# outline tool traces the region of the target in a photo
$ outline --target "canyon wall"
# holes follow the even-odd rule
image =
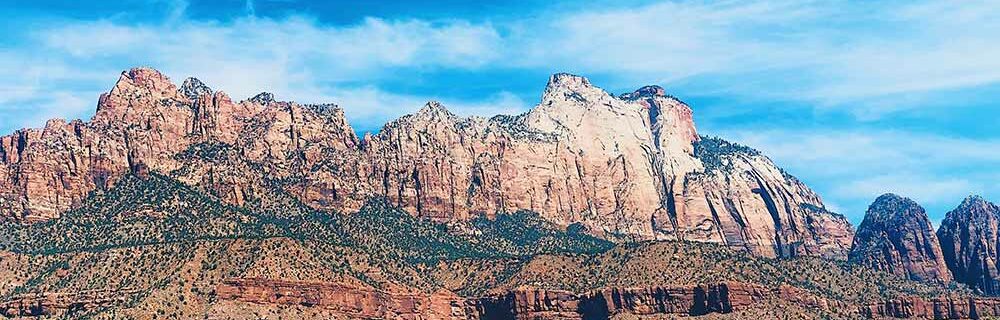
[[[392,294],[371,290],[363,290],[327,284],[251,279],[227,280],[218,290],[219,299],[258,304],[304,305],[339,311],[348,316],[372,318],[407,319],[483,319],[604,319],[623,314],[656,317],[670,316],[681,317],[731,313],[773,307],[777,305],[792,306],[818,314],[825,314],[840,318],[911,318],[934,319],[977,319],[1000,315],[1000,298],[961,297],[878,299],[864,303],[852,303],[828,300],[801,289],[785,285],[775,288],[736,282],[727,282],[694,286],[625,288],[608,288],[581,294],[560,290],[521,288],[495,296],[479,298],[462,298],[443,292],[432,294]]]
[[[537,107],[517,116],[459,118],[434,101],[415,113],[390,122],[378,133],[359,138],[347,122],[342,109],[333,105],[304,105],[277,101],[266,92],[238,103],[191,77],[178,88],[159,72],[144,67],[123,72],[117,84],[100,98],[95,116],[89,122],[52,120],[43,129],[24,129],[0,138],[0,213],[6,219],[29,223],[51,219],[78,204],[89,192],[104,190],[122,176],[140,167],[168,174],[238,205],[267,196],[268,187],[280,187],[314,208],[353,212],[372,197],[385,197],[415,215],[438,221],[459,221],[503,211],[529,209],[558,224],[581,223],[589,232],[615,239],[678,239],[718,243],[766,256],[819,256],[844,259],[854,233],[847,219],[826,210],[819,196],[757,151],[716,139],[703,139],[697,134],[690,107],[653,85],[622,96],[613,96],[581,77],[567,74],[552,75]]]

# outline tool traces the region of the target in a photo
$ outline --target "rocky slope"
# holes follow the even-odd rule
[[[52,120],[42,129],[23,129],[0,139],[0,213],[7,219],[31,223],[54,218],[74,207],[91,191],[107,189],[127,173],[142,168],[165,173],[240,206],[256,200],[267,185],[278,185],[311,207],[354,212],[373,196],[385,197],[415,215],[438,221],[464,221],[483,215],[527,209],[561,225],[580,224],[592,233],[613,238],[680,239],[724,244],[767,256],[809,256],[844,257],[852,239],[852,227],[843,217],[826,211],[819,196],[754,150],[715,139],[699,138],[688,106],[654,86],[616,97],[593,85],[586,78],[565,74],[552,75],[538,106],[522,115],[460,118],[433,101],[418,112],[388,123],[379,133],[358,138],[338,107],[331,105],[303,105],[276,101],[266,93],[238,103],[194,79],[187,79],[179,89],[155,69],[139,68],[124,72],[116,85],[100,98],[95,116],[89,122]]]
[[[953,273],[956,281],[967,284],[987,294],[994,295],[1000,294],[1000,271],[998,271],[998,243],[1000,243],[1000,207],[987,201],[980,196],[969,196],[957,208],[947,213],[937,233],[940,239],[946,263]]]
[[[664,317],[701,316],[734,319],[788,317],[851,319],[878,316],[906,317],[971,318],[996,314],[997,300],[977,296],[962,287],[915,281],[852,263],[813,257],[770,258],[755,256],[739,248],[715,244],[679,241],[647,241],[616,244],[588,235],[581,225],[559,226],[528,210],[445,223],[415,217],[385,200],[373,199],[356,212],[342,214],[311,208],[280,186],[262,183],[262,195],[241,206],[164,174],[137,167],[108,188],[87,195],[77,207],[56,218],[29,224],[3,222],[0,227],[0,306],[0,314],[16,317],[41,315],[54,318],[309,319],[377,318],[386,319],[603,319],[611,317]],[[225,163],[228,151],[204,148],[184,154],[182,164],[200,161]]]
[[[763,286],[734,282],[724,282],[715,284],[667,287],[611,288],[580,294],[564,291],[542,290],[517,290],[501,296],[476,300],[477,312],[471,315],[487,319],[607,319],[613,316],[624,316],[660,318],[679,318],[710,315],[724,315],[770,308],[780,308],[779,314],[769,316],[773,318],[788,317],[855,319],[861,318],[874,319],[892,318],[897,319],[971,319],[990,318],[1000,315],[1000,298],[931,298],[909,297],[855,304],[826,299],[791,286],[781,286],[774,290]],[[810,311],[796,314],[796,309]]]
[[[938,281],[946,284],[952,279],[937,237],[923,208],[912,200],[893,194],[884,194],[876,199],[869,208],[857,232],[850,255],[850,260],[876,269],[922,281]]]

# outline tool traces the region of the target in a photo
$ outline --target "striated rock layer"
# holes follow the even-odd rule
[[[828,300],[794,287],[783,285],[776,289],[736,282],[670,287],[610,288],[579,294],[567,291],[524,288],[511,291],[498,296],[478,298],[460,298],[445,292],[432,294],[391,294],[379,291],[351,288],[337,284],[256,279],[230,279],[217,288],[218,299],[265,305],[297,305],[327,309],[351,318],[413,319],[606,319],[618,315],[633,315],[643,317],[681,317],[731,313],[777,305],[792,306],[838,318],[910,318],[933,319],[978,319],[1000,315],[1000,300],[993,298],[956,297],[930,298],[910,297],[861,303]]]
[[[25,129],[0,138],[0,215],[28,223],[52,218],[73,207],[89,192],[103,190],[127,172],[141,168],[164,172],[238,205],[266,196],[266,188],[274,185],[292,193],[309,206],[352,212],[373,196],[386,197],[418,216],[441,221],[458,221],[502,211],[529,209],[560,225],[579,223],[594,233],[620,239],[679,239],[720,243],[767,256],[807,255],[844,258],[854,233],[846,219],[826,210],[819,196],[754,150],[715,139],[699,138],[688,106],[654,85],[616,97],[597,87],[584,78],[566,74],[553,74],[537,107],[517,116],[459,118],[434,101],[416,113],[392,121],[376,134],[358,138],[339,107],[332,105],[304,105],[276,101],[267,92],[238,103],[192,78],[178,88],[159,72],[143,67],[124,72],[115,87],[100,98],[97,112],[90,122],[51,120],[43,129]]]
[[[952,279],[948,266],[945,262],[941,247],[924,209],[912,200],[893,194],[884,194],[876,199],[869,208],[864,219],[858,229],[850,255],[851,260],[875,269],[907,277],[914,280],[948,282]]]
[[[783,285],[775,290],[761,286],[735,282],[725,282],[715,284],[675,287],[611,288],[578,295],[571,292],[528,289],[509,292],[505,296],[481,299],[477,302],[480,311],[476,315],[483,319],[607,319],[617,315],[633,315],[653,318],[698,316],[712,314],[725,314],[757,308],[769,308],[775,305],[793,306],[835,318],[906,318],[929,319],[976,319],[1000,316],[1000,298],[930,298],[912,297],[855,304],[841,301],[831,301],[811,294],[801,289]]]
[[[67,293],[38,293],[18,295],[8,300],[0,302],[0,314],[9,317],[32,317],[95,309],[111,306],[125,304],[135,296],[140,294],[139,290],[97,290]]]
[[[391,293],[333,283],[278,280],[253,278],[249,279],[241,278],[227,280],[217,288],[216,293],[219,299],[240,301],[246,303],[296,305],[326,309],[351,318],[378,319],[464,319],[474,315],[468,313],[476,311],[474,306],[467,304],[467,300],[445,291],[430,295],[409,293]]]
[[[978,196],[971,196],[964,200],[960,206],[947,213],[937,233],[944,253],[945,262],[953,273],[955,280],[968,285],[990,295],[1000,294],[1000,270],[998,266],[998,244],[1000,244],[1000,207],[985,200]]]

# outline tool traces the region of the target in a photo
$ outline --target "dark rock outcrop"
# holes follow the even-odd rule
[[[924,209],[912,200],[893,194],[886,194],[877,198],[870,206],[863,221],[858,229],[850,255],[851,260],[875,269],[907,277],[914,280],[947,282],[951,280],[951,275],[946,265],[938,239],[926,214]]]
[[[1000,270],[998,270],[998,256],[1000,248],[1000,207],[978,196],[971,196],[966,199],[955,209],[947,213],[937,233],[946,262],[954,277],[957,282],[964,283],[989,295],[995,295],[1000,294]]]

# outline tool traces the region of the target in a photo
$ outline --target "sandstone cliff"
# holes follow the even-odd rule
[[[384,196],[415,215],[439,221],[463,220],[500,211],[531,210],[562,226],[578,222],[592,232],[619,239],[679,239],[719,243],[767,256],[806,255],[843,258],[854,234],[846,218],[826,211],[820,197],[754,150],[715,139],[699,138],[688,106],[654,85],[616,97],[597,87],[584,78],[566,74],[552,75],[538,106],[522,115],[461,118],[433,101],[418,112],[390,122],[379,133],[358,138],[339,107],[332,105],[305,105],[276,101],[266,93],[238,103],[192,78],[178,88],[156,70],[139,68],[124,72],[115,87],[101,97],[96,115],[89,122],[52,120],[42,129],[23,129],[0,139],[0,212],[5,218],[28,222],[50,219],[77,205],[88,192],[104,190],[124,174],[139,167],[164,172],[239,205],[264,196],[264,185],[275,185],[290,192],[312,207],[353,212],[372,196]]]
[[[878,270],[886,271],[895,274],[908,277],[915,280],[947,282],[951,280],[951,274],[947,267],[938,239],[923,208],[910,199],[891,194],[886,194],[877,198],[869,208],[863,221],[858,230],[850,255],[851,260]]]
[[[957,297],[923,298],[915,296],[861,303],[854,303],[824,299],[799,288],[783,285],[777,288],[769,288],[757,285],[735,282],[724,282],[692,286],[620,288],[609,288],[582,294],[555,290],[520,289],[495,297],[477,299],[478,312],[472,314],[484,319],[606,319],[619,315],[627,315],[655,318],[674,318],[715,314],[728,314],[756,309],[769,309],[777,306],[790,309],[777,313],[784,317],[801,317],[805,316],[844,319],[877,318],[958,319],[980,319],[1000,315],[1000,300],[995,298]],[[804,314],[796,315],[791,309],[809,310]]]
[[[945,261],[952,272],[956,281],[967,284],[987,294],[993,295],[1000,294],[1000,271],[998,271],[998,244],[1000,240],[1000,207],[985,200],[978,196],[971,196],[966,199],[955,209],[947,213],[937,233],[940,239]]]
[[[467,305],[467,300],[445,291],[429,294],[422,294],[403,292],[386,292],[334,283],[241,278],[227,280],[215,290],[220,300],[236,300],[244,303],[298,305],[325,309],[349,318],[364,319],[466,319],[476,315],[468,314],[474,310],[473,305]]]
[[[567,291],[523,288],[495,296],[476,298],[461,298],[445,292],[430,294],[389,293],[368,289],[351,288],[337,284],[279,281],[260,279],[230,279],[217,289],[219,299],[266,305],[299,305],[325,309],[349,317],[404,319],[606,319],[620,315],[630,315],[643,317],[683,317],[730,313],[781,306],[810,310],[808,314],[837,318],[911,318],[934,319],[975,319],[1000,315],[1000,300],[992,298],[958,297],[924,298],[915,296],[858,303],[828,300],[797,288],[783,285],[774,289],[746,283],[728,282],[690,286],[618,288],[608,288],[580,294]]]

